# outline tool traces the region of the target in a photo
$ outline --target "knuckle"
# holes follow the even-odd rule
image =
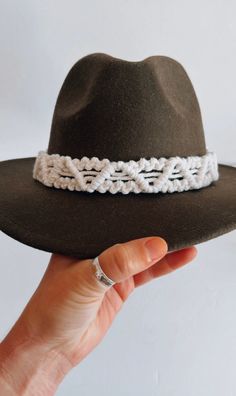
[[[117,271],[121,274],[127,274],[131,265],[132,260],[131,259],[128,247],[126,245],[122,244],[119,244],[121,245],[115,247],[114,251],[112,253],[112,265],[114,265]]]
[[[172,272],[174,271],[174,267],[172,265],[171,260],[169,255],[167,255],[164,257],[164,261],[165,260],[168,271],[168,272]]]

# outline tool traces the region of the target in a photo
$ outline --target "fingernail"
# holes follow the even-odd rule
[[[150,261],[152,261],[156,260],[161,257],[164,253],[164,242],[160,243],[160,238],[159,240],[152,238],[154,239],[149,239],[145,244],[145,246],[147,250]]]

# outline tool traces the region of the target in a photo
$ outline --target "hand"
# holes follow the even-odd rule
[[[92,259],[81,260],[57,254],[52,254],[46,271],[38,287],[15,325],[15,333],[24,334],[24,339],[33,340],[38,345],[48,346],[45,348],[65,357],[72,368],[76,365],[90,353],[103,338],[122,306],[134,289],[158,277],[169,273],[181,267],[193,259],[198,251],[192,246],[181,250],[168,253],[168,247],[164,239],[157,237],[146,237],[115,245],[103,251],[99,256],[99,262],[106,275],[117,283],[111,287],[107,287],[98,281],[94,273],[94,269],[91,264]]]

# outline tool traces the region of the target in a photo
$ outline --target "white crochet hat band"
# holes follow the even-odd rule
[[[72,191],[85,191],[91,193],[97,191],[101,193],[109,192],[114,194],[119,192],[125,194],[132,193],[164,193],[181,192],[194,189],[200,189],[206,187],[219,178],[218,165],[216,153],[208,151],[204,156],[174,157],[167,158],[163,157],[159,158],[152,157],[149,159],[141,158],[137,161],[131,160],[126,162],[122,161],[111,161],[106,158],[101,160],[96,157],[89,158],[85,156],[80,159],[56,154],[49,154],[45,151],[39,151],[34,164],[33,173],[33,178],[48,187],[54,187],[60,189],[68,189]]]

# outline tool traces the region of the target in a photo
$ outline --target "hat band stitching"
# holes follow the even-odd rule
[[[33,178],[50,187],[80,191],[93,192],[97,191],[101,193],[109,192],[113,194],[120,192],[126,194],[131,192],[138,193],[181,192],[194,189],[199,189],[208,186],[214,181],[218,180],[219,175],[216,153],[208,151],[204,156],[172,157],[167,158],[163,157],[159,158],[151,157],[150,159],[142,158],[137,161],[132,160],[128,161],[111,161],[106,158],[101,160],[96,157],[89,158],[85,156],[80,159],[70,157],[57,154],[49,154],[45,151],[39,151],[34,164],[33,173]]]

